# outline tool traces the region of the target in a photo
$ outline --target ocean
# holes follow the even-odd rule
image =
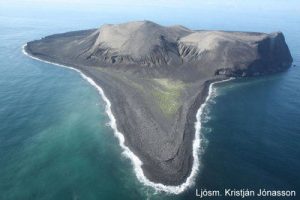
[[[231,189],[268,190],[294,190],[300,195],[300,67],[300,13],[294,12],[288,7],[262,10],[259,14],[252,10],[227,9],[222,7],[203,10],[191,9],[189,15],[175,7],[133,7],[129,10],[122,7],[116,8],[110,5],[102,5],[93,7],[46,5],[26,3],[18,4],[1,4],[0,9],[0,200],[11,200],[82,199],[86,200],[95,199],[199,199],[195,194],[196,189],[217,190]],[[200,168],[194,185],[179,195],[160,193],[138,181],[130,160],[123,155],[119,142],[109,125],[109,118],[104,110],[106,105],[96,89],[84,79],[76,71],[31,59],[23,54],[22,47],[26,42],[56,33],[99,27],[102,23],[117,23],[145,19],[166,25],[181,24],[193,29],[233,30],[266,32],[283,31],[292,54],[296,66],[283,73],[257,78],[237,79],[214,86],[212,95],[204,109],[202,116]],[[228,199],[228,197],[216,197],[208,199]]]

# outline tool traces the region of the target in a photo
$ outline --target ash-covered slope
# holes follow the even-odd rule
[[[197,61],[203,65],[209,65],[214,69],[216,74],[225,74],[231,76],[250,76],[270,73],[283,70],[289,67],[292,61],[290,53],[285,41],[283,34],[279,32],[269,34],[259,33],[229,32],[217,31],[198,31],[184,37],[179,40],[179,51],[185,62]]]
[[[96,30],[84,31],[61,34],[50,36],[38,41],[29,42],[27,48],[31,50],[33,54],[42,52],[46,56],[50,56],[65,62],[72,62],[76,59],[76,63],[91,66],[108,66],[118,68],[122,67],[125,70],[130,69],[136,73],[151,74],[170,73],[181,74],[182,69],[193,76],[200,75],[204,70],[212,74],[225,74],[231,76],[250,76],[275,72],[284,70],[290,66],[292,59],[284,38],[283,34],[280,32],[268,34],[262,33],[211,31],[193,31],[181,26],[177,26],[165,27],[149,21],[139,21],[116,25],[104,25],[100,28]],[[156,68],[152,72],[148,68]],[[170,66],[173,70],[168,70]],[[43,47],[47,44],[47,48]],[[134,68],[138,65],[138,69]]]
[[[118,25],[104,25],[92,34],[98,36],[93,46],[84,54],[88,59],[92,59],[104,61],[111,63],[123,63],[127,64],[132,63],[136,63],[144,65],[154,65],[180,63],[177,47],[177,40],[181,37],[191,33],[191,31],[183,27],[178,26],[170,27],[164,27],[154,23],[146,21],[141,22],[135,22]]]
[[[112,105],[112,111],[118,123],[118,128],[124,135],[126,139],[126,144],[143,161],[143,173],[152,181],[172,185],[177,185],[184,182],[189,175],[193,164],[192,146],[195,130],[196,112],[205,99],[209,84],[216,80],[221,80],[231,76],[251,76],[268,74],[285,70],[291,65],[292,59],[284,38],[283,34],[279,32],[273,34],[215,31],[194,31],[181,26],[166,27],[147,21],[140,21],[116,25],[104,25],[98,29],[57,34],[34,41],[28,43],[25,49],[28,53],[41,59],[75,67],[90,77],[103,88]]]

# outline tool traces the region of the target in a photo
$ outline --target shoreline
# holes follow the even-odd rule
[[[186,179],[182,184],[175,186],[171,186],[160,183],[156,183],[149,180],[144,174],[142,167],[143,164],[139,157],[132,152],[129,147],[125,145],[125,138],[123,134],[118,130],[116,119],[113,114],[111,108],[111,103],[105,94],[102,88],[90,77],[85,74],[80,70],[76,68],[69,66],[52,62],[35,57],[29,53],[25,49],[27,45],[26,43],[22,48],[23,53],[27,56],[33,59],[49,64],[71,69],[77,72],[87,81],[94,87],[98,90],[98,92],[104,101],[106,105],[105,106],[105,110],[110,120],[109,124],[113,130],[116,138],[117,136],[120,145],[123,151],[122,154],[128,158],[129,158],[132,163],[136,176],[139,181],[146,186],[152,187],[157,191],[164,192],[172,194],[178,194],[184,191],[193,185],[197,174],[199,170],[200,163],[198,154],[201,146],[201,140],[200,136],[201,132],[201,116],[206,105],[209,99],[211,98],[213,90],[213,86],[216,84],[233,80],[230,78],[209,83],[209,85],[204,98],[205,99],[201,104],[196,113],[196,120],[194,123],[195,133],[193,141],[192,140],[193,145],[192,149],[193,161],[192,167],[190,173]]]

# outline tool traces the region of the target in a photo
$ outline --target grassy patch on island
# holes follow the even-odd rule
[[[171,116],[176,113],[176,112],[180,106],[181,103],[180,98],[181,92],[185,87],[184,83],[181,81],[175,81],[168,79],[153,79],[154,84],[151,93],[155,99],[155,100],[162,111],[166,116]]]

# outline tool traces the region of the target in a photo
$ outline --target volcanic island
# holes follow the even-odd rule
[[[24,50],[30,55],[39,59],[72,67],[77,69],[90,78],[102,88],[111,103],[111,110],[116,120],[118,129],[124,136],[126,145],[142,162],[142,170],[145,177],[152,182],[172,186],[181,185],[191,173],[194,160],[193,153],[193,142],[195,138],[195,127],[197,111],[208,95],[209,85],[214,82],[224,80],[233,77],[249,77],[266,75],[284,71],[290,67],[293,61],[283,33],[275,32],[271,34],[251,32],[192,30],[180,25],[170,26],[163,26],[150,21],[135,21],[116,25],[106,24],[97,29],[70,32],[48,36],[38,40],[28,42]]]

